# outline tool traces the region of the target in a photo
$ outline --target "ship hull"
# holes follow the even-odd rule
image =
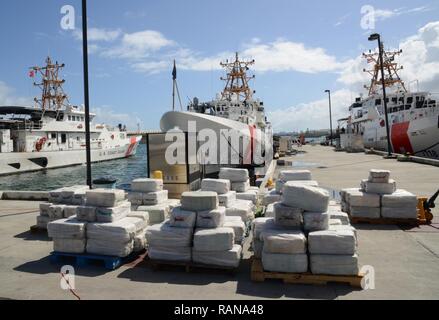
[[[0,176],[11,175],[30,172],[80,165],[86,163],[86,154],[85,150],[70,150],[68,151],[34,152],[4,153],[0,153]],[[113,160],[131,157],[135,155],[141,139],[141,137],[132,137],[128,142],[122,145],[104,149],[91,149],[91,159],[93,163]]]
[[[264,136],[255,134],[256,128],[240,122],[220,117],[192,112],[180,112],[172,111],[163,115],[160,123],[162,132],[166,132],[177,128],[184,132],[188,132],[190,122],[196,123],[196,133],[204,129],[209,129],[213,130],[218,138],[217,148],[218,160],[217,164],[209,164],[210,170],[217,171],[219,167],[230,166],[250,167],[259,168],[258,174],[264,174],[264,168],[268,167],[273,159],[273,146],[272,133],[271,129],[264,131]],[[245,142],[240,145],[239,151],[241,159],[244,162],[240,164],[230,163],[224,163],[220,161],[220,155],[226,150],[221,150],[221,146],[227,145],[228,149],[227,152],[230,154],[238,149],[226,144],[226,143],[221,144],[219,140],[224,139],[221,130],[229,130],[239,132]],[[261,153],[262,163],[254,163],[255,155],[255,147],[251,147],[257,144],[262,145],[265,151]],[[269,143],[261,143],[262,139]]]
[[[439,159],[439,119],[435,117],[427,117],[394,124],[390,129],[390,135],[393,152],[401,154],[410,154],[416,156],[428,158]],[[373,148],[387,151],[387,141],[386,128],[374,122],[365,127],[365,131],[363,135],[364,144],[366,148]]]

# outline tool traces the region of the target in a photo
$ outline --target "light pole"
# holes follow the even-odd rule
[[[87,23],[87,0],[82,0],[82,23],[83,45],[83,59],[84,93],[85,119],[85,126],[86,148],[86,154],[87,176],[87,184],[91,190],[92,188],[92,184],[91,161],[91,157],[90,128],[90,123],[89,100],[89,93],[88,70],[88,50]]]
[[[387,157],[391,157],[392,155],[392,148],[390,138],[390,133],[388,117],[387,106],[387,100],[385,87],[384,68],[383,51],[383,47],[381,41],[380,34],[376,33],[375,33],[371,35],[370,35],[368,39],[369,41],[373,41],[377,40],[378,41],[379,53],[379,61],[381,72],[381,78],[383,94],[384,106],[385,117],[386,127],[388,149],[388,153]]]
[[[330,124],[330,141],[331,147],[333,144],[333,136],[332,119],[332,114],[331,97],[331,91],[329,90],[325,90],[326,93],[328,93],[329,101],[329,106]]]

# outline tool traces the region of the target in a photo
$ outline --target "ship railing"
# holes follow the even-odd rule
[[[42,129],[43,125],[42,121],[33,122],[35,121],[25,121],[23,122],[19,122],[4,124],[0,124],[0,128],[5,129],[5,128],[15,130],[29,130],[29,131]]]

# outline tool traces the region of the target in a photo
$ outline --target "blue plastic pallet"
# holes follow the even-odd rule
[[[133,253],[125,258],[118,257],[101,255],[85,254],[79,254],[56,252],[52,252],[50,255],[50,259],[51,263],[58,263],[65,262],[65,260],[70,258],[75,260],[75,266],[80,267],[87,266],[94,262],[99,261],[103,262],[106,269],[110,270],[114,270],[118,268],[123,264],[130,261],[139,256],[140,253]]]

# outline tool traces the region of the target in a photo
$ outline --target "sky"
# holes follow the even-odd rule
[[[94,0],[88,2],[90,100],[91,110],[97,114],[97,121],[115,125],[122,123],[133,129],[158,129],[161,116],[172,108],[172,60],[177,60],[179,86],[184,108],[194,96],[205,102],[211,100],[222,88],[220,61],[233,58],[236,51],[244,58],[256,60],[252,71],[257,78],[250,83],[257,97],[264,101],[268,117],[276,132],[329,128],[329,119],[326,89],[332,90],[333,115],[334,121],[348,115],[348,107],[355,97],[365,92],[363,86],[370,80],[362,70],[368,66],[361,57],[362,51],[375,50],[376,44],[367,40],[369,34],[376,32],[381,33],[386,49],[402,49],[403,53],[398,59],[404,67],[400,75],[414,91],[417,79],[421,90],[439,92],[439,2],[432,0],[351,1],[232,0],[160,0]],[[33,98],[41,94],[28,74],[30,66],[43,65],[47,55],[66,65],[62,73],[71,104],[83,105],[83,88],[81,26],[81,0],[43,0],[39,1],[17,0],[0,3],[0,36],[2,43],[0,54],[0,105],[32,104]],[[61,10],[67,4],[74,8],[74,20],[69,21],[71,29],[66,30],[62,24],[67,14]]]

